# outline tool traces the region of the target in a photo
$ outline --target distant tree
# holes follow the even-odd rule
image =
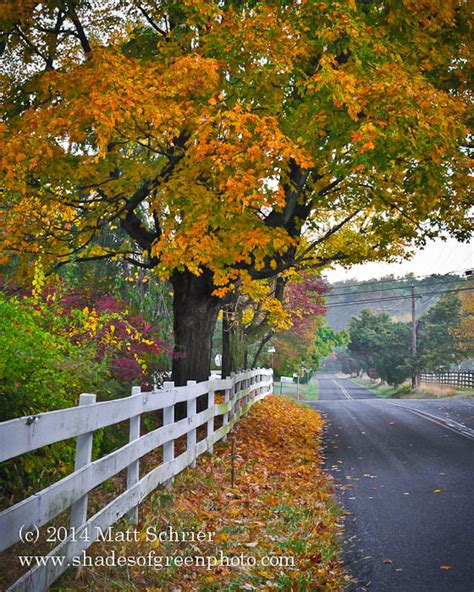
[[[375,365],[376,356],[383,344],[390,330],[391,320],[388,314],[384,313],[373,314],[370,310],[365,309],[361,313],[359,317],[353,317],[350,323],[349,331],[350,337],[348,348],[352,356],[359,363],[359,369],[364,371],[368,374]]]
[[[383,342],[374,355],[374,368],[378,376],[387,383],[395,386],[404,382],[411,373],[412,369],[411,340],[411,328],[410,324],[391,321],[389,326],[384,334]]]
[[[419,370],[439,371],[446,370],[466,357],[470,347],[469,336],[472,332],[472,321],[468,310],[464,310],[460,298],[454,294],[446,294],[418,320],[417,337],[417,356],[414,360],[411,349],[411,323],[394,322],[386,313],[374,314],[367,310],[362,311],[361,315],[352,319],[350,325],[350,341],[348,348],[352,361],[345,359],[345,367],[352,370],[351,364],[355,361],[360,369],[369,374],[374,371],[378,377],[390,384],[396,385],[401,383],[409,376],[413,369]],[[466,307],[470,307],[470,302],[466,299]]]
[[[465,291],[459,295],[461,303],[461,317],[459,326],[455,328],[450,329],[450,334],[453,338],[459,352],[462,352],[465,358],[474,358],[474,293]]]
[[[420,318],[418,328],[418,366],[421,370],[438,371],[446,370],[454,364],[458,364],[466,355],[465,344],[456,339],[456,333],[460,328],[463,322],[462,305],[458,296],[454,294],[449,294],[444,296],[424,315]]]
[[[347,347],[336,349],[336,358],[337,362],[340,366],[341,372],[352,375],[357,374],[359,370],[359,365],[357,361],[350,353]]]
[[[374,370],[377,377],[392,385],[397,385],[403,382],[411,372],[412,360],[410,345],[410,325],[405,323],[398,323],[393,321],[387,313],[374,314],[365,309],[359,317],[353,317],[350,326],[350,342],[348,348],[354,360],[359,363],[359,368],[365,371],[369,375],[374,376]]]

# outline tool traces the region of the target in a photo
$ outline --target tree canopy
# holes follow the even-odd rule
[[[1,2],[2,59],[1,186],[2,194],[0,247],[3,261],[19,255],[24,262],[39,257],[46,267],[74,261],[120,257],[172,280],[180,303],[200,276],[199,292],[213,310],[220,305],[214,299],[236,288],[259,299],[259,281],[294,268],[321,268],[335,261],[350,263],[396,257],[409,245],[446,231],[462,239],[469,235],[469,223],[463,214],[469,203],[466,144],[469,103],[468,82],[470,23],[467,2],[426,0],[422,2],[342,1],[255,2],[202,0],[163,2],[106,0],[92,5],[81,0],[35,1]],[[208,332],[217,315],[203,307],[211,325],[192,329]],[[106,244],[99,239],[106,233],[114,235]],[[183,334],[181,327],[174,327],[179,340]],[[174,313],[189,314],[177,305]]]
[[[35,251],[59,259],[121,255],[144,265],[158,266],[163,274],[184,266],[196,273],[205,266],[214,270],[217,285],[235,278],[235,269],[253,261],[256,268],[281,267],[286,252],[295,251],[291,259],[366,258],[393,251],[393,241],[415,238],[423,221],[432,218],[432,232],[446,226],[463,235],[464,186],[467,163],[461,147],[465,141],[467,108],[466,69],[468,22],[464,2],[403,2],[389,6],[382,2],[218,3],[199,0],[194,2],[104,3],[92,9],[82,2],[3,2],[4,63],[3,184],[6,199],[4,243],[7,251]],[[90,239],[108,225],[120,226],[124,232],[116,248],[105,254]],[[308,238],[298,240],[305,220]],[[319,240],[322,247],[315,252],[310,247]]]
[[[461,313],[462,307],[460,298],[454,294],[448,294],[439,299],[437,303],[419,320],[417,330],[419,347],[418,366],[420,370],[441,371],[449,370],[451,366],[456,364],[465,357],[467,353],[454,337],[461,327],[462,317]]]

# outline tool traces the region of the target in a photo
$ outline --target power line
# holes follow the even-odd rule
[[[398,300],[403,300],[410,299],[412,295],[402,295],[398,296],[391,296],[382,298],[378,298],[363,300],[357,300],[346,302],[329,303],[325,307],[330,309],[337,307],[352,305],[368,304],[382,302]],[[419,294],[416,294],[416,297],[422,297],[443,294],[466,291],[470,291],[474,290],[474,286],[469,288],[462,288],[440,291],[436,291]]]
[[[401,295],[399,296],[392,296],[380,298],[376,298],[363,300],[357,300],[346,302],[328,303],[325,308],[331,308],[349,305],[353,305],[371,303],[384,302],[398,300],[406,300],[412,297],[409,295]],[[435,295],[458,292],[474,290],[474,287],[470,288],[462,288],[449,290],[428,292],[426,293],[417,294],[416,297],[422,298],[423,297],[429,297]]]
[[[413,276],[402,278],[389,279],[381,280],[370,280],[368,281],[349,284],[339,285],[341,286],[334,286],[338,289],[341,289],[360,286],[364,285],[377,284],[391,283],[400,282],[408,282],[416,279],[420,279],[428,277],[443,275],[447,275],[465,273],[469,271],[473,272],[472,268],[468,268],[470,269],[457,270],[444,273],[443,274],[435,273]]]
[[[409,295],[401,295],[399,296],[395,296],[362,300],[357,300],[346,302],[330,303],[326,305],[326,308],[332,308],[349,305],[367,304],[374,303],[393,301],[402,300],[406,300],[412,297]],[[417,298],[430,297],[436,295],[464,291],[469,291],[474,290],[474,288],[464,288],[462,289],[455,290],[435,291],[416,295]]]
[[[363,291],[349,292],[329,292],[326,297],[341,296],[352,296],[360,294],[367,294],[375,292],[387,291],[396,290],[410,290],[411,286],[409,285],[398,286],[394,286]],[[460,277],[458,278],[454,278],[450,281],[433,282],[429,283],[423,283],[420,287],[424,288],[435,285],[444,285],[453,284],[458,282],[462,282],[467,281]],[[406,281],[410,281],[408,278]]]

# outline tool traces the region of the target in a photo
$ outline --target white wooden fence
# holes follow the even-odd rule
[[[474,388],[474,372],[446,372],[442,373],[421,373],[420,378],[421,382],[442,384],[464,388]]]
[[[127,513],[130,520],[136,523],[138,504],[160,484],[170,484],[173,477],[189,466],[195,466],[196,458],[207,450],[212,453],[214,443],[226,437],[234,425],[253,403],[272,393],[272,369],[254,369],[223,379],[212,379],[199,383],[190,380],[185,387],[175,387],[173,382],[165,382],[162,389],[150,392],[141,392],[139,387],[133,387],[131,396],[121,399],[97,403],[95,394],[81,394],[79,406],[11,420],[0,424],[0,462],[56,442],[76,436],[76,452],[74,473],[0,513],[0,552],[22,539],[22,533],[31,532],[37,537],[40,528],[70,507],[70,525],[67,538],[47,554],[51,557],[65,557],[61,565],[50,561],[45,565],[34,567],[13,584],[7,592],[19,591],[38,592],[46,590],[67,568],[73,557],[77,557],[97,539],[97,534],[111,526]],[[91,463],[92,444],[94,431],[127,420],[129,421],[129,444]],[[88,492],[126,468],[127,486],[125,491],[91,517],[87,515]],[[139,458],[161,446],[163,447],[163,462],[139,479]],[[145,413],[163,409],[163,426],[140,437],[140,416]],[[181,402],[187,403],[187,418],[174,421],[174,406]],[[187,450],[175,457],[174,439],[187,435]],[[208,393],[208,408],[196,413],[197,398]],[[197,443],[197,428],[207,423],[207,437]],[[223,426],[214,430],[215,416],[223,416]],[[224,402],[215,404],[215,392],[224,393]]]

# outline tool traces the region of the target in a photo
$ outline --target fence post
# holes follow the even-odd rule
[[[139,460],[136,460],[129,465],[127,469],[127,490],[129,489],[139,481]],[[129,421],[129,443],[140,438],[140,415],[131,417]],[[129,521],[134,524],[138,524],[138,505],[130,509],[127,515]],[[131,396],[136,396],[141,394],[141,386],[134,386],[131,390]]]
[[[78,435],[76,442],[75,461],[74,470],[76,471],[91,462],[93,439],[93,431]],[[78,528],[87,521],[87,515],[88,495],[86,494],[71,505],[70,524],[71,528]],[[96,401],[96,394],[84,393],[80,395],[79,406],[94,404]]]
[[[235,393],[239,397],[235,404],[236,408],[235,418],[237,423],[240,419],[242,414],[242,400],[241,393],[243,385],[242,379],[238,379],[236,383]],[[235,377],[240,376],[241,376],[241,372]]]
[[[214,431],[214,416],[207,421],[207,433],[208,447],[208,451],[211,455],[213,452],[213,447],[212,438]],[[215,385],[212,377],[209,377],[208,402],[208,409],[214,409],[215,399]]]
[[[240,384],[238,380],[238,374],[236,373],[234,377],[233,396],[233,416],[234,424],[238,421],[239,403],[237,399],[238,394],[239,392]]]
[[[231,405],[231,409],[228,416],[229,425],[231,430],[232,428],[235,413],[234,409],[235,401],[235,374],[236,373],[232,372],[230,374],[230,378],[232,383],[229,394],[229,398]]]
[[[196,449],[196,428],[194,428],[187,433],[187,451],[193,450],[193,454],[196,454],[195,447]],[[196,414],[196,398],[194,397],[187,400],[187,416],[189,422]],[[196,385],[196,380],[187,380],[187,386],[192,386]],[[191,464],[192,469],[196,467],[196,459],[195,457]]]
[[[232,388],[229,388],[224,390],[224,403],[228,404],[230,400],[231,396]],[[223,425],[228,427],[229,423],[230,412],[226,412],[223,417]],[[225,434],[223,438],[223,442],[227,441],[227,434]],[[226,380],[230,380],[230,376],[226,378]]]
[[[172,440],[163,444],[163,463],[165,463],[174,460],[174,440]],[[174,405],[163,408],[163,425],[168,425],[174,423]],[[174,388],[174,382],[170,381],[165,381],[163,384],[163,390],[170,390]],[[167,481],[165,485],[168,490],[172,488],[172,486],[174,479],[172,478]]]

